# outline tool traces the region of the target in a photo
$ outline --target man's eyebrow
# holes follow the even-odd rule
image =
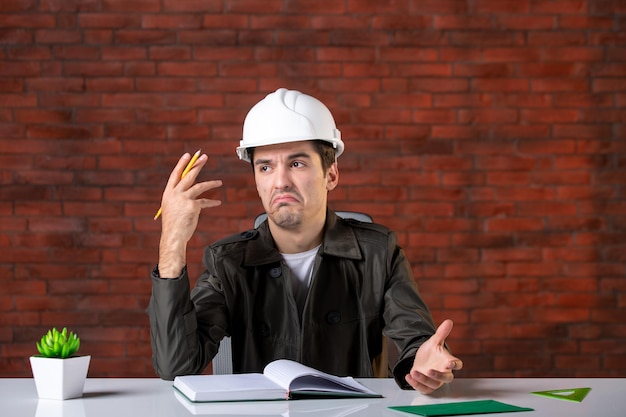
[[[310,153],[306,152],[299,152],[289,155],[288,159],[291,160],[301,158],[305,158],[310,159],[311,157]]]
[[[290,160],[301,158],[309,159],[311,158],[311,154],[307,152],[295,152],[297,153],[290,154],[287,159]],[[267,158],[263,159],[258,159],[254,161],[254,166],[260,165],[264,165],[269,164],[274,160]]]

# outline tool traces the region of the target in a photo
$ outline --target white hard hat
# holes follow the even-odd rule
[[[340,132],[336,127],[332,114],[322,102],[315,98],[295,90],[288,90],[284,88],[280,88],[274,92],[269,94],[249,111],[244,122],[242,139],[236,151],[240,159],[250,162],[250,157],[246,149],[250,148],[283,143],[311,140],[320,140],[328,142],[335,148],[337,157],[343,152],[344,148]]]

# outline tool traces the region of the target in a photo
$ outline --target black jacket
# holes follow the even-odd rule
[[[389,337],[399,349],[399,359],[392,371],[399,385],[406,388],[404,377],[412,365],[416,349],[436,331],[429,310],[417,292],[410,265],[398,244],[396,235],[380,225],[341,219],[329,210],[327,217],[323,243],[316,256],[310,288],[301,318],[292,295],[290,273],[275,246],[266,221],[257,229],[244,232],[215,243],[205,249],[204,262],[206,269],[191,292],[186,270],[176,279],[160,279],[156,267],[152,275],[153,289],[149,310],[154,369],[162,379],[172,379],[178,375],[200,373],[216,354],[220,340],[227,335],[232,337],[233,372],[261,372],[266,363],[279,358],[291,359],[332,374],[365,377],[373,376],[372,362],[381,352],[383,334]]]

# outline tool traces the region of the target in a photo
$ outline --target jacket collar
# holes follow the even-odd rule
[[[331,210],[327,210],[323,243],[319,254],[357,260],[362,259],[362,254],[356,237],[353,230],[346,222],[339,220],[338,216]],[[280,262],[282,258],[275,245],[269,228],[268,221],[266,220],[257,229],[258,235],[247,243],[244,259],[244,265],[249,266],[256,266],[269,264]]]

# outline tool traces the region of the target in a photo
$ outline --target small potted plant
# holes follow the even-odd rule
[[[36,345],[40,355],[34,355],[29,358],[39,398],[63,400],[82,396],[91,356],[80,356],[76,355],[80,346],[80,339],[75,333],[69,332],[65,327],[60,333],[55,327],[46,333]]]

